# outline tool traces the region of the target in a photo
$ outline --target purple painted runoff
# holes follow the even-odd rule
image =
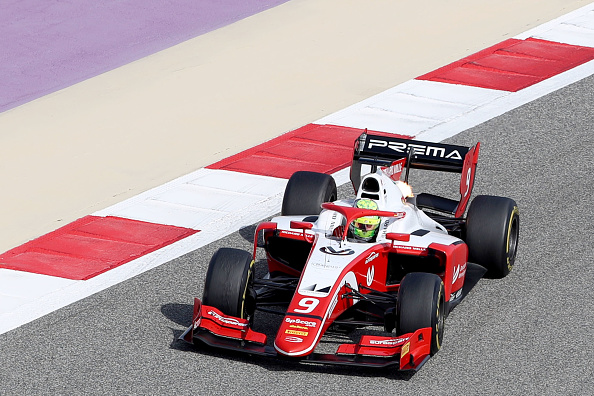
[[[51,0],[5,0],[0,3],[0,113],[17,106],[185,41],[281,4],[289,0]]]

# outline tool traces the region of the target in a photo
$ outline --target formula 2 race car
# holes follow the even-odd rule
[[[189,342],[199,341],[212,347],[314,363],[381,367],[394,365],[401,370],[417,370],[441,348],[445,318],[474,285],[468,276],[471,266],[484,268],[478,278],[485,274],[500,278],[507,275],[514,265],[519,233],[519,214],[517,204],[509,198],[482,195],[473,199],[465,216],[473,185],[480,144],[470,147],[408,140],[364,133],[355,142],[351,176],[356,195],[354,199],[337,200],[335,180],[329,175],[303,171],[297,172],[289,179],[283,198],[281,215],[256,227],[253,252],[224,248],[217,251],[211,259],[206,276],[202,300],[195,298],[192,324],[179,338]],[[424,193],[413,196],[407,181],[411,168],[461,173],[459,201]],[[340,344],[335,353],[315,352],[324,334],[335,329],[348,330],[378,327],[355,342]],[[283,318],[271,346],[266,334],[254,330],[254,314],[256,310],[279,314]],[[254,265],[259,247],[265,251],[268,270],[265,276],[255,277]]]

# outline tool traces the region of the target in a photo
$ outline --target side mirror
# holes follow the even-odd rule
[[[386,238],[393,241],[409,242],[410,240],[410,234],[402,233],[387,233]]]
[[[313,223],[300,221],[290,221],[290,227],[296,229],[302,229],[304,230],[313,228]]]

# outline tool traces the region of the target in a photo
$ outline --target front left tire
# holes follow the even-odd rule
[[[253,321],[253,315],[255,311],[255,295],[253,291],[253,262],[252,257],[249,253],[239,249],[221,248],[213,256],[210,261],[206,276],[202,300],[203,304],[215,307],[225,314],[236,317]]]

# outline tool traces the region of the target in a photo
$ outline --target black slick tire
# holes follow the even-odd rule
[[[287,184],[284,195],[282,204],[281,215],[285,216],[292,215],[318,215],[321,211],[321,204],[325,202],[334,202],[337,198],[337,191],[336,184],[332,176],[321,173],[305,171],[298,171],[292,175]]]
[[[481,265],[487,269],[487,277],[494,278],[503,278],[512,270],[515,260],[519,235],[519,210],[515,201],[508,198],[493,196],[481,195],[473,199],[469,208],[466,221],[466,233],[465,240],[469,249],[469,261]]]
[[[445,294],[443,282],[439,276],[429,273],[409,273],[403,278],[399,288],[397,305],[398,321],[398,334],[412,333],[418,329],[430,327],[432,329],[431,336],[430,351],[433,356],[441,347],[443,338],[445,314]]]
[[[255,309],[255,301],[253,297],[253,263],[252,256],[247,252],[242,250],[227,248],[220,248],[213,256],[210,261],[206,276],[202,302],[206,305],[212,306],[220,310],[224,314],[245,319],[252,320]]]

